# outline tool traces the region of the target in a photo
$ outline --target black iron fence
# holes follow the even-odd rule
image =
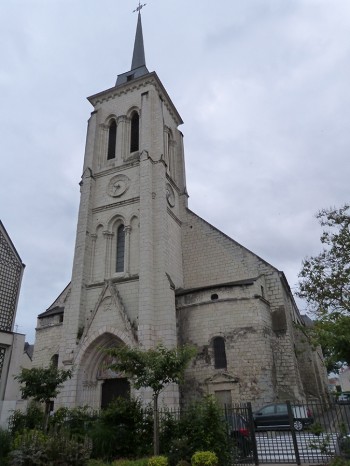
[[[268,404],[257,411],[248,403],[226,406],[221,414],[217,412],[217,406],[212,412],[209,404],[201,413],[195,405],[187,411],[159,411],[163,446],[177,449],[182,453],[188,453],[189,437],[194,431],[193,443],[198,443],[198,436],[210,434],[215,437],[215,433],[224,438],[224,454],[228,453],[229,464],[237,464],[256,465],[270,463],[282,464],[327,463],[336,455],[341,455],[350,460],[350,404],[338,404],[334,402],[322,403],[311,401],[304,403],[287,402]],[[120,428],[123,434],[132,432],[135,438],[142,433],[145,444],[149,445],[153,421],[153,409],[147,409],[126,426],[123,408],[119,423],[117,426],[118,412],[114,417],[113,429]],[[83,409],[70,418],[58,418],[57,428],[61,425],[73,428],[84,426],[81,432],[87,434],[99,414],[87,412]],[[227,442],[226,431],[231,441]],[[224,433],[222,421],[226,427]],[[188,456],[180,456],[180,460]]]
[[[340,454],[350,457],[350,404],[322,403],[311,401],[307,403],[275,403],[253,412],[250,403],[225,408],[225,415],[229,428],[229,433],[236,442],[238,451],[235,462],[248,464],[275,463],[326,463],[335,456]]]

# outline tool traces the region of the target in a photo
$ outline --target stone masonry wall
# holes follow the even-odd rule
[[[254,401],[256,407],[261,404],[275,399],[275,379],[271,339],[272,338],[270,312],[266,302],[255,294],[260,289],[261,281],[252,286],[215,288],[201,292],[195,292],[178,298],[178,309],[179,331],[181,342],[195,346],[198,351],[198,355],[186,373],[186,384],[183,389],[183,403],[188,402],[193,397],[222,390],[227,390],[231,392],[232,402],[249,401]],[[217,336],[222,336],[225,340],[227,363],[227,370],[215,369],[212,340]],[[214,302],[209,298],[212,293],[218,294],[218,298]]]
[[[36,327],[36,337],[34,349],[33,360],[33,366],[38,367],[46,367],[50,364],[52,356],[55,354],[59,354],[60,342],[62,341],[62,337],[63,323],[56,323],[56,324],[43,327]]]
[[[298,314],[292,304],[281,273],[263,260],[216,229],[188,210],[183,222],[183,249],[185,288],[200,287],[233,281],[263,276],[264,280],[256,294],[262,295],[269,305],[270,321],[266,328],[269,334],[269,363],[272,367],[271,374],[271,380],[277,389],[264,398],[277,399],[303,399],[305,395],[299,371],[298,362],[295,355],[293,326]],[[234,329],[237,325],[232,317],[226,328]],[[282,317],[282,321],[276,326],[272,325]],[[251,310],[246,309],[250,319],[252,319]]]

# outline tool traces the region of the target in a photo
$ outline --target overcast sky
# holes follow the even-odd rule
[[[179,0],[148,0],[142,13],[147,67],[158,74],[184,121],[183,127],[190,209],[285,273],[292,289],[296,286],[302,258],[320,251],[320,229],[314,214],[323,207],[340,206],[349,201],[350,95],[350,0],[345,0]],[[72,264],[87,120],[92,109],[85,97],[114,86],[117,75],[130,69],[137,16],[131,12],[137,5],[137,0],[0,0],[0,147],[1,160],[0,193],[0,217],[26,266],[16,320],[18,332],[27,334],[27,340],[33,343],[37,315],[47,309],[70,280]]]

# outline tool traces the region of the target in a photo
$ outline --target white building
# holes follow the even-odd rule
[[[304,399],[308,397],[322,397],[326,391],[326,379],[321,357],[309,347],[302,332],[294,325],[303,323],[284,274],[192,212],[188,207],[183,136],[178,128],[183,121],[156,73],[148,71],[145,60],[141,21],[139,13],[131,70],[118,76],[115,86],[89,97],[93,110],[88,124],[86,148],[81,184],[81,196],[71,283],[48,309],[38,317],[34,359],[34,365],[48,365],[50,361],[58,361],[59,368],[74,368],[74,377],[67,382],[57,402],[65,406],[89,405],[95,408],[106,405],[115,394],[126,395],[130,389],[128,380],[104,369],[105,356],[100,348],[121,345],[152,347],[161,342],[168,347],[184,344],[195,345],[199,353],[186,373],[186,383],[181,392],[181,400],[185,402],[204,393],[213,393],[225,403],[249,400],[257,404],[278,399]],[[178,406],[180,390],[174,386],[163,392],[163,401],[170,406]]]
[[[25,267],[20,258],[2,222],[0,220],[0,427],[7,427],[7,421],[12,410],[16,409],[18,400],[20,400],[20,390],[19,385],[13,377],[19,373],[21,367],[31,367],[31,348],[25,345],[25,335],[14,332],[14,326],[22,276]]]

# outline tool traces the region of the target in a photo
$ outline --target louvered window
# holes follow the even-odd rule
[[[117,230],[117,243],[116,264],[116,272],[123,272],[124,270],[124,266],[125,244],[125,236],[124,225],[120,225]]]
[[[117,126],[115,120],[113,120],[110,124],[109,128],[108,139],[108,147],[107,158],[108,160],[113,159],[115,158],[116,152],[116,144],[117,130]]]
[[[134,112],[131,119],[131,129],[130,148],[130,152],[134,152],[139,150],[139,116],[137,112]]]

